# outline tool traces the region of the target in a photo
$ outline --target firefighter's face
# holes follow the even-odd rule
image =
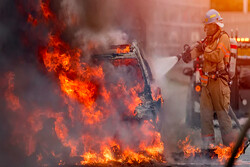
[[[207,36],[211,36],[215,34],[218,30],[218,25],[216,23],[213,23],[209,24],[205,24],[204,29],[205,32]]]

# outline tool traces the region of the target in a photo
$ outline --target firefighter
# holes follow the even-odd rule
[[[183,61],[187,63],[198,56],[202,54],[204,58],[201,79],[201,83],[202,87],[200,103],[201,129],[201,133],[204,147],[209,149],[215,142],[214,128],[213,121],[214,117],[214,113],[216,113],[220,127],[223,144],[227,146],[235,139],[235,133],[233,132],[231,119],[228,114],[229,107],[230,103],[230,90],[228,82],[229,78],[227,70],[229,62],[230,54],[230,38],[222,29],[224,26],[223,20],[219,13],[216,10],[212,9],[206,13],[204,24],[204,30],[206,34],[206,37],[204,41],[198,43],[195,48],[191,50],[190,47],[183,53],[182,57]]]

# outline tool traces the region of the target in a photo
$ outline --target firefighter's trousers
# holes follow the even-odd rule
[[[230,89],[227,82],[224,80],[220,78],[214,79],[210,78],[209,77],[207,86],[203,87],[202,87],[200,107],[201,115],[201,133],[203,141],[203,144],[206,145],[214,144],[214,124],[213,126],[214,113],[216,113],[220,128],[221,132],[222,140],[224,145],[228,145],[235,139],[235,135],[232,130],[232,124],[230,116],[229,117],[228,113],[230,102]]]

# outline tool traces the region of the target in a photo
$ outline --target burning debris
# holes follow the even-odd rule
[[[184,141],[180,140],[179,139],[178,145],[181,150],[182,148],[182,152],[178,153],[174,153],[173,156],[174,157],[176,161],[183,161],[183,157],[188,161],[193,160],[191,161],[199,162],[207,160],[213,160],[216,162],[220,162],[221,165],[225,164],[229,159],[231,157],[234,146],[234,143],[231,143],[230,146],[225,146],[222,144],[217,145],[219,146],[210,145],[210,148],[212,149],[200,149],[199,147],[191,145],[191,143],[190,136],[187,136]],[[236,156],[235,155],[235,159],[239,158],[239,156],[243,153],[244,149],[244,142],[241,147],[240,147]]]
[[[184,141],[179,141],[178,146],[179,144],[179,147],[183,150],[185,158],[187,158],[191,156],[195,156],[196,153],[200,153],[201,151],[202,150],[197,147],[193,147],[195,146],[190,145],[190,141],[189,137],[191,136],[187,136]]]

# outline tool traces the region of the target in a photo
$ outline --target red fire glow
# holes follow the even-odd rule
[[[77,157],[82,159],[77,164],[105,163],[114,162],[137,163],[155,161],[163,162],[163,145],[160,134],[155,128],[150,121],[143,121],[141,123],[129,120],[135,116],[134,110],[142,101],[137,95],[143,91],[144,86],[142,76],[135,64],[134,60],[115,60],[109,62],[109,67],[112,66],[113,71],[107,70],[104,64],[94,64],[87,61],[82,50],[78,48],[74,48],[68,43],[62,40],[61,36],[63,21],[58,19],[50,8],[49,0],[44,1],[40,0],[40,15],[28,15],[27,22],[37,27],[42,24],[48,27],[49,31],[46,44],[40,47],[39,54],[43,64],[48,73],[54,76],[60,90],[60,92],[55,91],[63,100],[64,111],[58,111],[29,104],[29,105],[14,93],[14,82],[15,74],[11,72],[7,74],[7,79],[9,83],[8,88],[5,92],[5,98],[9,109],[13,111],[20,111],[17,115],[18,119],[16,123],[20,125],[20,127],[13,125],[13,136],[14,142],[23,142],[27,156],[35,155],[37,163],[42,163],[46,156],[51,156],[60,160],[56,163],[60,165],[67,164],[63,158],[63,153],[59,152],[38,139],[37,136],[45,128],[45,120],[48,119],[53,122],[53,127],[46,131],[50,136],[54,136],[63,148],[67,148],[70,157]],[[96,47],[95,41],[86,42],[86,48],[90,50]],[[128,52],[129,46],[117,52],[122,53]],[[126,76],[128,67],[131,72],[131,76]],[[159,94],[155,93],[154,99],[161,98]],[[38,146],[42,147],[42,152],[37,151]],[[46,24],[50,22],[54,24]],[[112,77],[112,81],[108,80]],[[23,131],[19,129],[27,129]]]

